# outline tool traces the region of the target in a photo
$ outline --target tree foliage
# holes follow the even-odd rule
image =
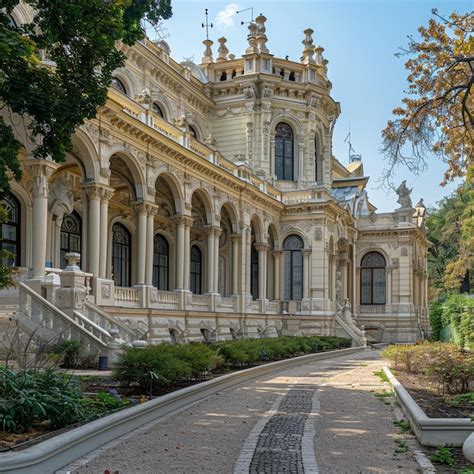
[[[393,110],[395,118],[389,121],[382,133],[383,141],[383,151],[388,160],[388,165],[384,177],[389,184],[395,168],[400,165],[405,165],[412,173],[419,173],[425,169],[427,156],[434,155],[447,163],[448,167],[444,175],[443,184],[456,177],[465,176],[474,152],[474,96],[473,92],[474,76],[474,13],[460,14],[453,12],[448,19],[439,15],[437,10],[433,10],[434,18],[430,19],[428,27],[419,26],[420,41],[410,36],[408,47],[402,49],[400,55],[409,57],[404,66],[408,71],[406,97],[402,99],[403,105]]]
[[[22,176],[17,157],[20,144],[13,133],[11,116],[15,113],[24,118],[24,124],[34,147],[34,156],[41,158],[51,157],[54,161],[63,161],[66,152],[72,149],[71,136],[78,125],[95,116],[97,108],[105,103],[113,71],[124,63],[124,54],[115,47],[119,41],[131,45],[143,37],[141,20],[156,23],[171,16],[171,0],[89,0],[85,1],[23,0],[35,13],[33,22],[23,25],[15,25],[10,15],[20,0],[3,0],[0,14],[0,103],[10,116],[9,120],[0,117],[0,192],[8,188],[8,169],[18,178]]]
[[[473,267],[474,231],[474,167],[470,167],[466,184],[462,185],[450,196],[443,199],[439,204],[439,208],[430,212],[426,222],[428,233],[428,238],[433,244],[430,249],[429,260],[429,267],[430,285],[440,293],[459,291],[463,281],[469,288],[469,279],[473,277],[472,272]]]

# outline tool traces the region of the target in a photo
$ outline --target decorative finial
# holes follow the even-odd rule
[[[207,39],[203,41],[205,48],[201,62],[203,64],[208,64],[213,62],[212,51],[211,46],[213,45],[213,41],[208,39]]]
[[[267,37],[265,33],[266,31],[265,23],[267,18],[261,14],[255,19],[257,27],[256,32],[256,38],[258,46],[258,53],[269,53],[267,46],[266,48]]]
[[[246,54],[249,54],[258,53],[256,34],[257,34],[257,25],[254,23],[250,23],[248,27],[249,33],[247,38],[249,45],[249,47],[245,49]]]
[[[304,64],[314,63],[314,56],[313,58],[314,53],[315,45],[314,47],[312,35],[315,31],[310,28],[304,30],[305,37],[302,43],[304,46],[302,54],[301,61]]]
[[[218,39],[219,45],[218,52],[219,54],[216,60],[216,62],[220,62],[227,61],[227,56],[229,52],[229,50],[226,46],[227,39],[224,37],[222,37]]]

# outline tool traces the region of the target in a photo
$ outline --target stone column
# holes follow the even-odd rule
[[[389,305],[392,303],[392,267],[387,267],[387,271],[386,294],[386,304]]]
[[[259,296],[258,294],[259,299],[266,299],[266,277],[267,269],[266,260],[268,248],[268,244],[264,243],[256,243],[255,247],[258,253],[258,263],[259,267],[258,271],[259,291]]]
[[[190,290],[190,232],[192,225],[193,220],[189,217],[185,218],[184,239],[184,289],[188,291]]]
[[[241,235],[231,235],[232,249],[232,295],[238,294],[239,290],[238,277],[239,279],[239,247],[241,239]]]
[[[213,285],[215,294],[216,293],[218,293],[219,287],[218,281],[219,277],[219,250],[220,236],[223,230],[219,227],[214,227],[214,285]]]
[[[26,164],[33,179],[32,193],[33,197],[33,223],[33,256],[32,260],[33,274],[33,279],[41,279],[44,275],[46,255],[48,217],[48,201],[49,187],[48,182],[50,177],[60,165],[48,159],[36,159],[31,157],[26,160]]]
[[[298,181],[301,181],[300,182],[304,180],[304,143],[303,139],[299,139],[298,142]]]
[[[102,237],[101,232],[100,213],[100,205],[102,189],[100,185],[92,184],[85,187],[87,194],[89,203],[88,208],[88,215],[89,219],[88,226],[88,270],[95,277],[99,277],[99,267],[100,261],[99,257],[100,251],[100,245]]]
[[[177,289],[184,289],[184,244],[185,222],[181,215],[176,220],[177,229],[176,230],[177,234],[176,239],[176,266],[177,264],[176,273],[176,285]]]
[[[151,286],[152,286],[153,282],[153,268],[154,246],[154,218],[157,212],[158,208],[153,204],[147,202],[147,221],[146,244],[146,257],[145,280],[145,284]]]
[[[310,258],[312,250],[310,249],[304,249],[302,250],[303,256],[303,298],[306,299],[310,297],[309,293],[310,283]]]
[[[105,186],[101,188],[100,217],[100,240],[99,263],[99,278],[107,278],[107,264],[108,238],[108,209],[109,201],[114,193],[114,189]]]
[[[282,249],[277,251],[273,251],[272,255],[274,259],[274,300],[281,300],[281,262],[283,253]]]
[[[207,293],[215,293],[214,286],[214,276],[215,266],[214,262],[215,256],[215,249],[214,226],[207,226],[205,229],[207,240]]]
[[[137,213],[137,282],[138,285],[144,285],[145,283],[146,246],[147,230],[146,228],[147,224],[147,207],[145,203],[141,202],[135,204],[135,209]]]

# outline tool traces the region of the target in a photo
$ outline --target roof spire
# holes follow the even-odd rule
[[[249,33],[247,38],[249,45],[249,47],[245,49],[246,54],[250,54],[257,53],[258,51],[256,35],[257,35],[257,27],[256,23],[251,22],[248,27]]]
[[[265,46],[268,40],[266,34],[265,35],[266,30],[265,23],[267,18],[261,14],[255,18],[257,28],[256,35],[256,39],[258,46],[258,53],[269,53],[269,49]]]
[[[213,41],[208,39],[207,39],[202,42],[204,44],[205,48],[201,62],[203,64],[208,64],[213,62],[212,50],[211,47],[213,45]]]

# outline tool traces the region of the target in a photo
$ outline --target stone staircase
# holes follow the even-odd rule
[[[346,303],[346,304],[337,303],[337,307],[335,315],[336,325],[340,327],[352,340],[352,346],[360,346],[365,347],[367,344],[367,339],[364,331],[357,326],[352,316],[352,313],[350,305]]]

